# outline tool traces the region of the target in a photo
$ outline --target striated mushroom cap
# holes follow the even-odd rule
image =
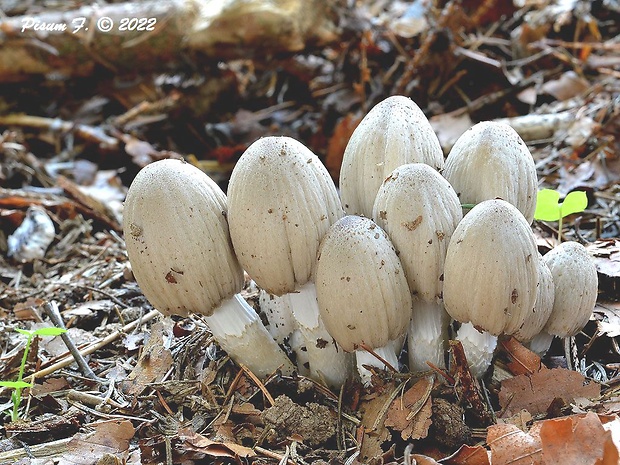
[[[553,309],[554,297],[554,284],[552,275],[550,270],[540,254],[538,254],[539,276],[539,283],[537,289],[535,306],[527,316],[521,327],[514,335],[516,339],[522,342],[529,342],[538,334],[543,330]]]
[[[411,297],[402,266],[386,233],[370,219],[356,216],[345,216],[333,225],[323,239],[319,250],[316,273],[316,288],[321,317],[328,331],[345,351],[354,351],[362,342],[373,348],[382,347],[404,334],[411,316]]]
[[[423,112],[410,98],[402,96],[392,96],[377,104],[362,120],[351,136],[344,153],[339,182],[343,206],[347,214],[362,215],[371,218],[376,195],[384,179],[396,168],[404,164],[416,162],[426,163],[438,171],[444,166],[443,153],[437,137]]]
[[[295,290],[296,285],[302,285],[311,280],[316,260],[316,255],[321,239],[333,223],[344,215],[335,185],[326,169],[316,155],[301,143],[289,137],[270,136],[259,139],[246,150],[237,163],[231,175],[228,191],[228,218],[233,245],[242,266],[260,287],[275,295],[281,295]]]
[[[517,209],[506,201],[497,199],[483,201],[474,207],[459,224],[453,234],[447,252],[444,270],[444,302],[446,310],[454,319],[464,323],[468,322],[496,336],[503,334],[511,335],[520,328],[526,316],[535,305],[536,289],[539,277],[537,251],[535,239],[527,221]]]
[[[401,166],[395,169],[383,183],[377,195],[373,210],[373,220],[385,230],[399,254],[411,292],[427,302],[435,302],[441,299],[443,284],[443,270],[445,257],[449,241],[457,225],[462,218],[462,209],[458,198],[453,188],[438,172],[426,164],[416,163]]]
[[[149,164],[138,173],[128,190],[123,215],[123,225],[128,256],[137,282],[146,297],[153,306],[164,314],[187,315],[189,311],[209,315],[225,299],[231,297],[243,288],[243,271],[233,251],[226,219],[226,198],[219,186],[204,173],[190,164],[180,160],[166,159]]]
[[[528,224],[532,223],[536,206],[537,186],[537,175],[534,160],[525,143],[514,129],[507,124],[485,120],[475,125],[459,137],[448,155],[442,174],[453,186],[462,204],[475,204],[488,199],[500,198],[517,207],[527,220]]]
[[[597,299],[598,285],[598,276],[594,262],[584,246],[576,242],[570,241],[560,244],[545,255],[543,259],[551,271],[555,289],[555,295],[552,312],[545,326],[544,331],[555,336],[566,337],[575,335],[585,326],[591,315]]]

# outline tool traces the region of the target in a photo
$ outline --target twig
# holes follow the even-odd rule
[[[269,450],[263,448],[255,445],[254,449],[256,452],[262,455],[279,461],[280,462],[284,460],[285,456],[279,454]],[[287,459],[286,463],[290,465],[298,465],[293,460]]]
[[[82,356],[89,355],[117,339],[122,335],[131,331],[137,327],[151,320],[160,314],[158,310],[153,310],[144,316],[126,325],[103,339],[92,344],[79,351]],[[35,378],[39,378],[50,374],[58,370],[66,367],[72,364],[74,360],[73,356],[70,356],[46,368],[36,372],[23,379],[26,381],[33,382]]]
[[[239,363],[240,368],[252,379],[257,386],[263,393],[272,407],[275,403],[275,401],[265,386],[260,380],[248,367],[241,363]]]
[[[106,380],[98,377],[92,370],[73,342],[69,335],[66,332],[60,335],[60,336],[82,372],[84,376],[100,383],[106,382]],[[56,327],[66,330],[62,317],[60,314],[57,303],[55,301],[47,302],[44,307],[46,312]]]

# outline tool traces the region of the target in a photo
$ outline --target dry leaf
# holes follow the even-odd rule
[[[384,423],[387,409],[391,402],[395,387],[394,383],[390,383],[382,387],[381,391],[365,397],[361,400],[358,411],[362,416],[361,422],[363,426],[364,433],[359,459],[362,463],[367,463],[373,459],[382,455],[383,451],[381,447],[382,443],[389,439],[391,435]]]
[[[330,138],[328,143],[326,155],[325,164],[331,175],[336,181],[339,177],[339,174],[345,149],[352,134],[355,129],[359,124],[361,120],[361,116],[355,116],[351,113],[348,113],[338,121]]]
[[[597,322],[598,330],[600,333],[609,337],[615,337],[620,336],[620,304],[617,302],[606,302],[602,303],[598,302],[594,309],[594,314]]]
[[[617,446],[613,442],[611,431],[605,429],[598,415],[590,412],[584,415],[575,415],[568,417],[543,421],[540,430],[540,436],[542,443],[543,464],[548,465],[554,464],[571,465],[618,465],[619,461],[619,454]]]
[[[485,448],[481,446],[473,446],[463,445],[452,455],[441,460],[442,465],[491,465],[490,458],[490,452]]]
[[[170,339],[172,336],[172,323],[170,318],[166,318],[152,325],[151,331],[151,335],[143,350],[140,358],[135,367],[122,384],[122,390],[129,395],[138,395],[145,389],[148,384],[161,381],[172,365],[173,359],[170,349]]]
[[[129,441],[135,435],[135,430],[132,424],[129,420],[113,420],[111,421],[104,421],[91,425],[95,431],[91,434],[76,434],[67,445],[67,451],[60,460],[59,465],[93,465],[98,463],[99,459],[109,454],[126,458],[129,446]]]
[[[187,428],[179,430],[179,437],[183,442],[183,448],[187,451],[200,452],[213,457],[226,457],[235,459],[253,457],[257,454],[252,449],[232,442],[220,442],[214,441],[197,433]]]
[[[577,372],[561,368],[543,370],[530,376],[526,375],[520,375],[503,381],[499,396],[500,405],[505,409],[504,418],[524,409],[533,414],[545,413],[554,399],[561,398],[568,403],[579,397],[591,398],[600,395],[600,385],[594,382],[586,380],[584,376]]]
[[[542,85],[541,91],[548,94],[559,100],[564,101],[579,95],[586,91],[590,86],[587,80],[579,77],[575,72],[571,70],[561,75],[559,79],[549,81]]]
[[[430,393],[433,386],[433,378],[423,378],[417,382],[401,396],[397,397],[392,403],[388,411],[385,425],[401,432],[401,436],[403,440],[414,439],[421,439],[427,437],[429,428],[431,424],[432,404]]]
[[[506,354],[510,360],[507,366],[509,370],[513,375],[530,374],[540,371],[541,367],[544,368],[541,364],[541,360],[539,356],[525,347],[518,341],[513,336],[508,339],[500,341],[500,347]]]
[[[458,138],[467,130],[474,125],[467,112],[456,116],[448,113],[446,114],[438,115],[431,118],[430,121],[432,127],[436,133],[443,151],[444,153],[448,153]]]
[[[498,424],[489,427],[487,433],[487,442],[491,449],[491,457],[493,465],[542,465],[541,443],[538,434],[539,427],[534,426],[529,434],[523,431],[516,426],[511,424]]]

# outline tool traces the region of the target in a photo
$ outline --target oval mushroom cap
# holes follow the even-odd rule
[[[302,285],[312,278],[317,252],[321,240],[331,224],[344,215],[335,186],[328,172],[317,156],[301,143],[289,137],[277,137],[271,136],[257,140],[246,150],[237,163],[231,176],[228,191],[228,218],[233,245],[242,266],[260,287],[275,295],[281,295],[295,290],[296,285]]]
[[[417,162],[425,163],[439,171],[444,163],[443,153],[437,137],[428,120],[422,111],[410,98],[402,96],[391,96],[374,106],[354,131],[346,147],[340,173],[340,189],[344,208],[347,213],[371,217],[376,195],[383,181],[391,171],[403,164]]]
[[[217,184],[204,173],[190,164],[179,160],[167,159],[149,164],[138,173],[128,190],[123,215],[123,222],[127,251],[134,275],[145,296],[155,308],[165,314],[187,315],[189,311],[209,315],[223,301],[241,290],[243,285],[243,271],[233,252],[226,219],[226,197]]]
[[[532,223],[536,206],[537,186],[537,175],[534,160],[525,143],[514,129],[507,124],[490,121],[484,121],[475,125],[459,137],[448,155],[442,174],[453,186],[462,204],[478,203],[489,199],[500,198],[516,206],[525,217],[528,223]]]
[[[444,269],[444,302],[447,312],[455,319],[464,323],[469,322],[496,336],[502,334],[510,335],[517,331],[534,305],[538,280],[538,263],[535,239],[527,221],[517,209],[506,201],[497,199],[484,201],[475,206],[458,225],[448,246]]]
[[[554,298],[554,284],[551,272],[540,254],[538,255],[539,273],[539,283],[537,288],[536,301],[533,308],[526,318],[522,326],[513,336],[521,342],[529,342],[538,334],[542,331],[550,316],[553,308]]]
[[[598,277],[595,264],[584,246],[576,242],[568,241],[559,245],[546,254],[543,258],[550,270],[553,277],[555,296],[551,314],[544,329],[547,333],[561,337],[566,337],[575,335],[587,324],[596,303],[598,288]]]
[[[316,273],[316,289],[321,316],[331,336],[347,351],[354,351],[362,342],[373,348],[382,347],[404,334],[410,318],[412,305],[410,293],[401,264],[392,245],[384,231],[370,219],[354,216],[346,216],[334,224],[323,239],[319,251]]]
[[[386,232],[397,250],[407,278],[411,292],[428,302],[434,302],[441,298],[443,283],[443,267],[448,244],[457,225],[462,218],[462,209],[458,198],[452,186],[435,170],[426,164],[415,163],[401,166],[395,169],[383,183],[377,195],[373,210],[373,218]]]

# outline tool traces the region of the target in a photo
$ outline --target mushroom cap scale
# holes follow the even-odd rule
[[[401,264],[391,243],[385,232],[370,219],[356,216],[345,216],[333,225],[323,239],[319,250],[315,282],[321,317],[328,331],[345,351],[354,351],[362,342],[373,348],[381,347],[403,335],[410,319],[412,305],[411,296]]]
[[[503,334],[511,335],[519,329],[528,313],[535,305],[536,289],[539,277],[537,251],[535,239],[527,221],[517,209],[506,201],[497,199],[483,201],[474,207],[461,221],[454,232],[448,247],[444,268],[444,302],[446,310],[454,319],[464,323],[469,322],[496,336]]]
[[[361,215],[371,217],[376,195],[383,181],[394,169],[403,164],[417,162],[425,163],[439,171],[444,165],[443,153],[437,137],[428,120],[422,111],[410,98],[402,96],[391,96],[374,106],[355,129],[345,149],[340,174],[339,182],[343,205],[347,214]]]
[[[144,294],[154,307],[165,314],[187,315],[189,311],[209,315],[223,301],[241,290],[243,285],[243,271],[233,252],[226,217],[226,196],[216,183],[204,173],[190,164],[179,160],[167,159],[149,164],[137,174],[128,191],[123,214],[123,222],[127,251],[136,280]]]
[[[242,155],[231,175],[228,191],[228,218],[233,245],[243,267],[260,287],[275,295],[282,295],[311,280],[320,241],[331,225],[344,214],[335,186],[328,172],[316,155],[301,143],[289,137],[265,137],[253,143]]]
[[[373,219],[386,231],[397,251],[408,281],[411,292],[427,302],[440,301],[443,287],[443,267],[448,244],[455,228],[462,218],[462,210],[458,197],[449,182],[430,166],[420,163],[399,166],[386,178],[378,192],[373,209]]]
[[[583,328],[588,321],[596,304],[598,288],[598,277],[596,267],[585,247],[575,241],[568,241],[560,244],[545,255],[543,259],[549,268],[553,277],[555,295],[552,312],[545,326],[544,331],[555,336],[566,337],[575,335]]]
[[[442,174],[452,184],[462,204],[476,203],[490,199],[501,198],[516,206],[522,213],[530,225],[533,219],[536,206],[537,184],[537,175],[534,160],[525,143],[514,129],[507,124],[491,121],[483,121],[475,125],[459,137],[448,155]]]

